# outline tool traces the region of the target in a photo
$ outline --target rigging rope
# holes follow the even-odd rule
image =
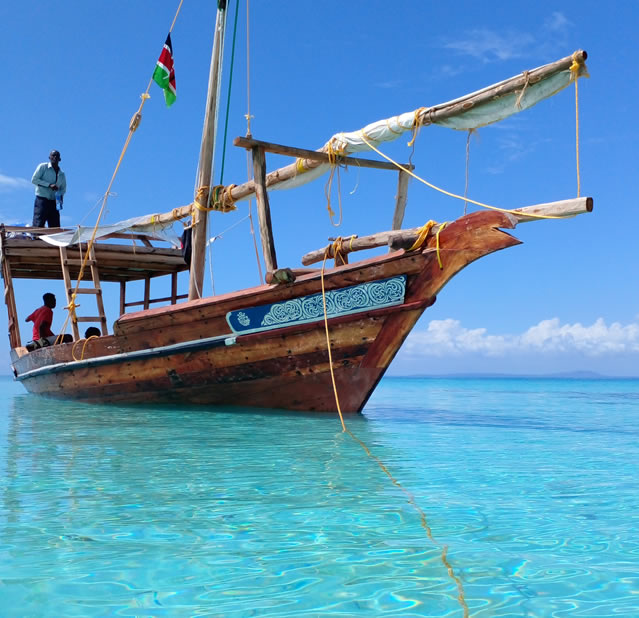
[[[247,112],[245,116],[247,123],[246,137],[251,137],[251,120],[253,117],[250,111],[251,107],[250,102],[250,0],[246,0],[246,72]],[[253,202],[249,196],[248,205],[248,212],[250,224],[250,232],[252,237],[258,270],[260,284],[264,284],[264,279],[255,230],[252,209]],[[247,181],[252,179],[249,153],[247,149],[246,153],[247,175]]]
[[[61,335],[65,332],[70,318],[75,323],[77,320],[75,314],[76,305],[75,301],[91,250],[94,244],[100,221],[104,213],[110,192],[132,137],[139,126],[142,116],[142,110],[146,101],[150,98],[149,91],[153,81],[152,76],[145,91],[141,96],[141,102],[137,111],[133,116],[129,124],[129,131],[112,176],[102,201],[102,205],[98,214],[91,237],[87,245],[85,256],[82,262],[75,287],[68,304],[65,308],[68,312],[61,330]],[[171,33],[181,9],[184,0],[180,0],[179,4],[169,30],[169,34]]]
[[[467,213],[468,202],[467,200],[469,181],[469,164],[470,144],[470,140],[472,135],[477,129],[469,129],[468,131],[466,143],[466,154],[465,177],[464,204],[464,215],[468,214]]]
[[[374,460],[395,486],[405,494],[408,502],[418,512],[420,523],[430,541],[436,546],[441,546],[440,560],[446,569],[448,575],[456,585],[457,591],[457,600],[462,609],[464,618],[469,618],[469,609],[465,599],[464,589],[461,580],[456,574],[447,556],[448,546],[439,544],[433,535],[425,513],[417,503],[414,496],[393,476],[381,459],[372,453],[365,443],[349,430],[345,424],[339,401],[333,367],[328,321],[324,277],[326,262],[329,256],[330,246],[326,248],[321,271],[321,285],[325,328],[329,365],[335,400],[343,432],[348,434],[354,441],[358,443],[369,457]],[[341,246],[341,238],[339,240]]]
[[[484,208],[515,215],[525,214],[526,217],[541,219],[562,219],[566,217],[548,215],[544,215],[529,213],[521,213],[516,210],[500,208],[470,199],[442,189],[420,177],[391,158],[386,155],[373,145],[364,135],[361,129],[360,134],[363,140],[372,150],[394,165],[400,170],[405,172],[419,181],[431,188],[448,196],[477,205]]]
[[[222,154],[220,178],[220,184],[223,184],[226,149],[226,144],[227,140],[229,119],[230,105],[230,101],[232,88],[234,63],[236,44],[236,38],[239,9],[239,0],[236,0],[235,9],[235,14],[230,66],[228,87],[226,105],[226,111]]]
[[[579,111],[578,88],[578,83],[580,67],[581,66],[577,60],[577,54],[576,51],[573,55],[573,61],[570,67],[571,75],[575,83],[575,104],[576,126],[576,162],[577,184],[577,197],[580,197],[580,169],[579,146]]]

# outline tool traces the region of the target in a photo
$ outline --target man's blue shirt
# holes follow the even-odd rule
[[[56,200],[56,191],[49,188],[49,185],[54,184],[58,186],[58,192],[63,196],[66,192],[66,177],[62,169],[58,170],[56,180],[56,172],[51,163],[44,162],[38,165],[32,177],[32,182],[35,186],[35,195],[47,199],[52,200]]]

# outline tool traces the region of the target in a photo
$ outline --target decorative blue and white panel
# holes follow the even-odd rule
[[[322,294],[318,293],[281,302],[252,307],[228,312],[226,316],[227,321],[233,332],[245,334],[323,320],[324,312]],[[402,275],[376,281],[364,283],[326,292],[326,311],[328,318],[332,318],[402,304],[405,298],[406,276]]]

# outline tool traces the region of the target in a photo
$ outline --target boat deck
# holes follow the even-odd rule
[[[142,234],[117,233],[97,239],[95,243],[95,255],[101,281],[124,282],[141,280],[188,270],[180,249],[154,246],[152,242],[163,242]],[[63,280],[63,273],[60,248],[41,240],[40,236],[68,230],[64,228],[31,228],[0,225],[0,255],[8,264],[12,278],[31,279]],[[77,279],[86,250],[86,243],[66,247],[68,272],[72,279]],[[85,269],[85,278],[90,278],[90,271]]]

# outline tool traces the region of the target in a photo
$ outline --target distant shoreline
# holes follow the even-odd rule
[[[586,371],[577,371],[573,372],[567,372],[544,374],[518,374],[496,373],[463,373],[441,374],[420,374],[398,375],[390,375],[384,376],[390,378],[405,378],[440,379],[562,379],[585,380],[638,380],[639,376],[615,376],[600,374],[596,372]]]

